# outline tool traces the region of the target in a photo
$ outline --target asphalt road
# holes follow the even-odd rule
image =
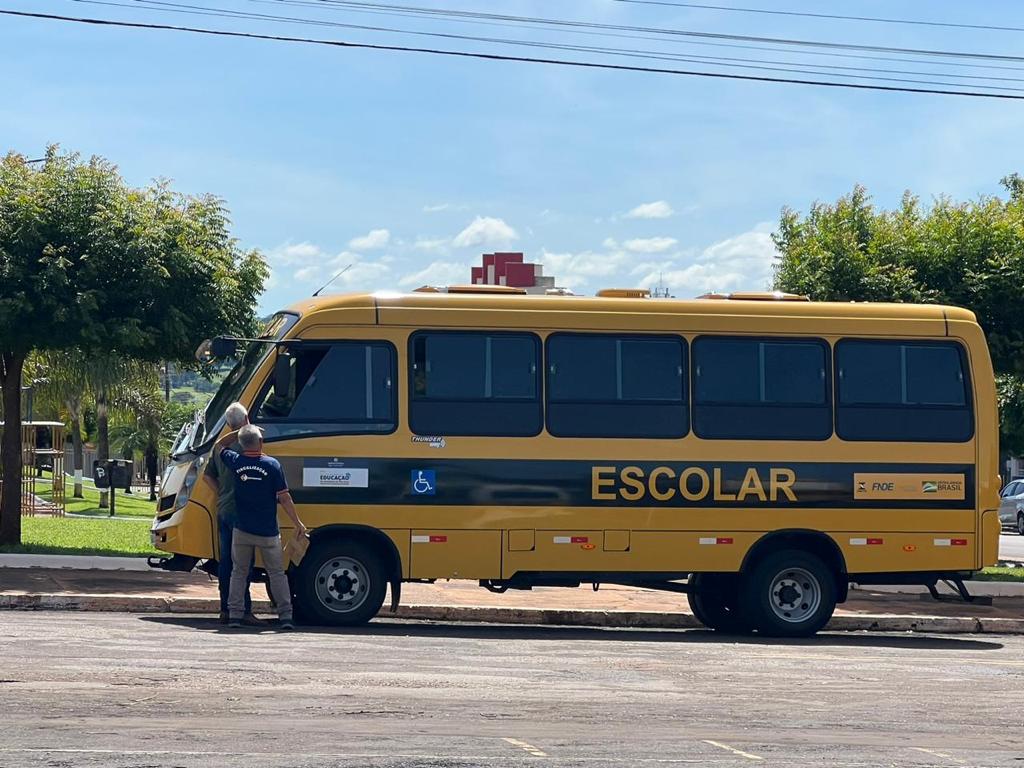
[[[999,557],[1003,560],[1010,560],[1020,562],[1024,562],[1024,537],[1014,533],[1004,533],[1000,536],[999,549]]]
[[[720,766],[1021,766],[1024,753],[1020,692],[1024,689],[1024,638],[1001,636],[947,638],[904,635],[831,635],[792,643],[721,638],[704,631],[598,630],[377,622],[359,631],[227,632],[211,618],[55,613],[0,614],[0,766],[157,768],[293,766],[297,768],[469,766],[655,766],[685,764]]]

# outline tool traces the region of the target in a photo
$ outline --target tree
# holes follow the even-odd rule
[[[243,252],[230,235],[224,202],[210,196],[192,197],[174,193],[164,181],[143,189],[129,188],[112,164],[98,157],[86,161],[51,146],[38,167],[13,152],[0,160],[0,384],[5,422],[0,458],[5,481],[0,502],[0,544],[20,542],[20,439],[22,374],[26,358],[32,351],[77,348],[85,355],[107,354],[153,362],[165,359],[188,361],[196,344],[205,337],[228,331],[246,333],[257,323],[253,310],[267,275],[267,266],[257,252]]]
[[[973,310],[986,334],[998,381],[1001,410],[1001,439],[1004,450],[1024,450],[1024,289],[1024,180],[1015,174],[1001,181],[1010,194],[1009,200],[987,195],[971,202],[957,203],[941,197],[926,209],[915,196],[906,192],[898,210],[877,211],[862,186],[832,205],[815,203],[805,218],[788,208],[782,211],[779,230],[772,236],[780,253],[774,272],[777,289],[805,294],[816,300],[904,301],[958,305]]]

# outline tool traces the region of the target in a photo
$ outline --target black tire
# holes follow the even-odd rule
[[[312,545],[302,560],[293,582],[297,613],[303,622],[334,626],[355,626],[365,624],[377,615],[383,603],[388,583],[383,562],[375,549],[358,540],[346,539],[329,539]]]
[[[734,574],[694,574],[689,580],[691,591],[687,594],[689,605],[695,617],[706,627],[715,631],[730,634],[745,634],[751,632],[752,626],[741,612],[739,606],[739,577]]]
[[[1022,536],[1024,536],[1024,512],[1018,512],[1016,524],[1017,526],[1017,533]]]
[[[808,637],[814,635],[828,623],[836,607],[836,577],[819,557],[799,550],[781,550],[769,554],[758,562],[746,576],[741,589],[740,609],[762,635],[778,637]]]

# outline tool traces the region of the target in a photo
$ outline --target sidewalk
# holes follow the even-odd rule
[[[402,607],[396,617],[428,620],[660,628],[683,628],[700,626],[689,612],[685,595],[608,585],[595,592],[588,586],[575,589],[549,588],[493,594],[466,580],[431,584],[403,584]],[[219,609],[216,582],[203,573],[178,573],[58,568],[0,568],[0,609],[36,609],[147,612],[215,613]],[[918,596],[856,590],[849,601],[838,608],[829,630],[913,631],[943,633],[985,632],[1024,634],[1024,597],[995,597],[990,605],[924,601]],[[263,584],[254,586],[258,611],[270,611]],[[392,616],[385,605],[381,617]]]

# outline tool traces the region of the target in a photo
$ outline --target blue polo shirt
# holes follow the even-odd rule
[[[279,534],[277,515],[277,495],[288,490],[281,466],[277,460],[264,454],[255,455],[245,454],[226,448],[219,454],[225,466],[234,474],[234,497],[236,514],[235,527],[247,533],[258,536],[275,536]]]

